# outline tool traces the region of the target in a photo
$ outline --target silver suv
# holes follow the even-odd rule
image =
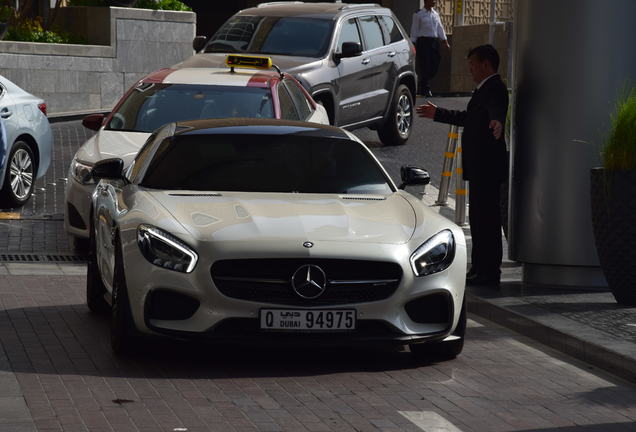
[[[223,66],[227,53],[239,53],[269,56],[280,69],[295,76],[316,100],[326,108],[331,124],[349,129],[364,127],[376,129],[382,142],[388,145],[401,145],[407,141],[412,129],[414,111],[413,99],[416,89],[416,78],[414,62],[414,48],[402,27],[391,11],[376,4],[312,3],[295,2],[262,3],[258,7],[242,10],[231,17],[209,40],[203,36],[197,36],[192,43],[197,54],[177,66],[182,67],[208,67]]]

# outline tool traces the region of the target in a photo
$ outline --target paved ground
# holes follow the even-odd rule
[[[531,341],[483,319],[471,317],[464,353],[457,360],[441,363],[417,364],[406,351],[386,350],[251,349],[157,341],[145,342],[130,358],[116,358],[110,353],[107,318],[90,314],[84,303],[84,276],[67,274],[34,276],[0,275],[0,403],[0,430],[5,431],[259,431],[551,431],[634,431],[636,419],[636,389],[591,367],[535,345]],[[84,271],[82,266],[64,265],[67,273]]]

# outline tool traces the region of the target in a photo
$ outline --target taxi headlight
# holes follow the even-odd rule
[[[70,170],[71,174],[75,180],[81,184],[85,185],[89,184],[93,184],[96,182],[92,176],[91,171],[93,165],[88,163],[80,162],[77,159],[73,159],[71,163]]]
[[[415,250],[410,259],[411,266],[416,276],[424,276],[436,273],[444,270],[449,267],[453,261],[455,254],[455,243],[453,233],[449,230],[443,230],[430,238]]]
[[[180,272],[187,273],[192,272],[198,260],[198,256],[196,252],[177,238],[164,231],[152,226],[141,224],[137,230],[137,238],[139,247],[142,254],[149,262],[159,267]]]

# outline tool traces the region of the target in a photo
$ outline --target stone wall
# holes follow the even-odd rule
[[[67,29],[72,27],[94,45],[75,45],[0,41],[0,73],[27,91],[45,99],[50,114],[98,110],[109,110],[133,83],[146,74],[162,67],[168,67],[193,55],[192,40],[195,35],[196,14],[189,12],[161,11],[123,8],[78,8],[61,8],[59,18]]]
[[[452,44],[450,63],[450,92],[470,92],[475,88],[475,84],[472,80],[468,68],[467,58],[466,57],[470,49],[476,46],[488,43],[489,35],[489,24],[480,24],[476,25],[455,26],[453,31]],[[499,72],[504,82],[510,83],[510,71],[512,23],[495,23],[494,44],[500,56],[500,61]]]

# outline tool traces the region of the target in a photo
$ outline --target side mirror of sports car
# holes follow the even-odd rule
[[[97,180],[102,179],[123,179],[123,173],[124,163],[122,159],[118,158],[111,158],[99,161],[94,165],[91,171],[92,176]]]
[[[416,185],[426,185],[430,183],[430,177],[429,173],[425,170],[421,168],[414,166],[402,166],[400,171],[402,183],[399,187],[399,189],[403,189],[407,186]]]

